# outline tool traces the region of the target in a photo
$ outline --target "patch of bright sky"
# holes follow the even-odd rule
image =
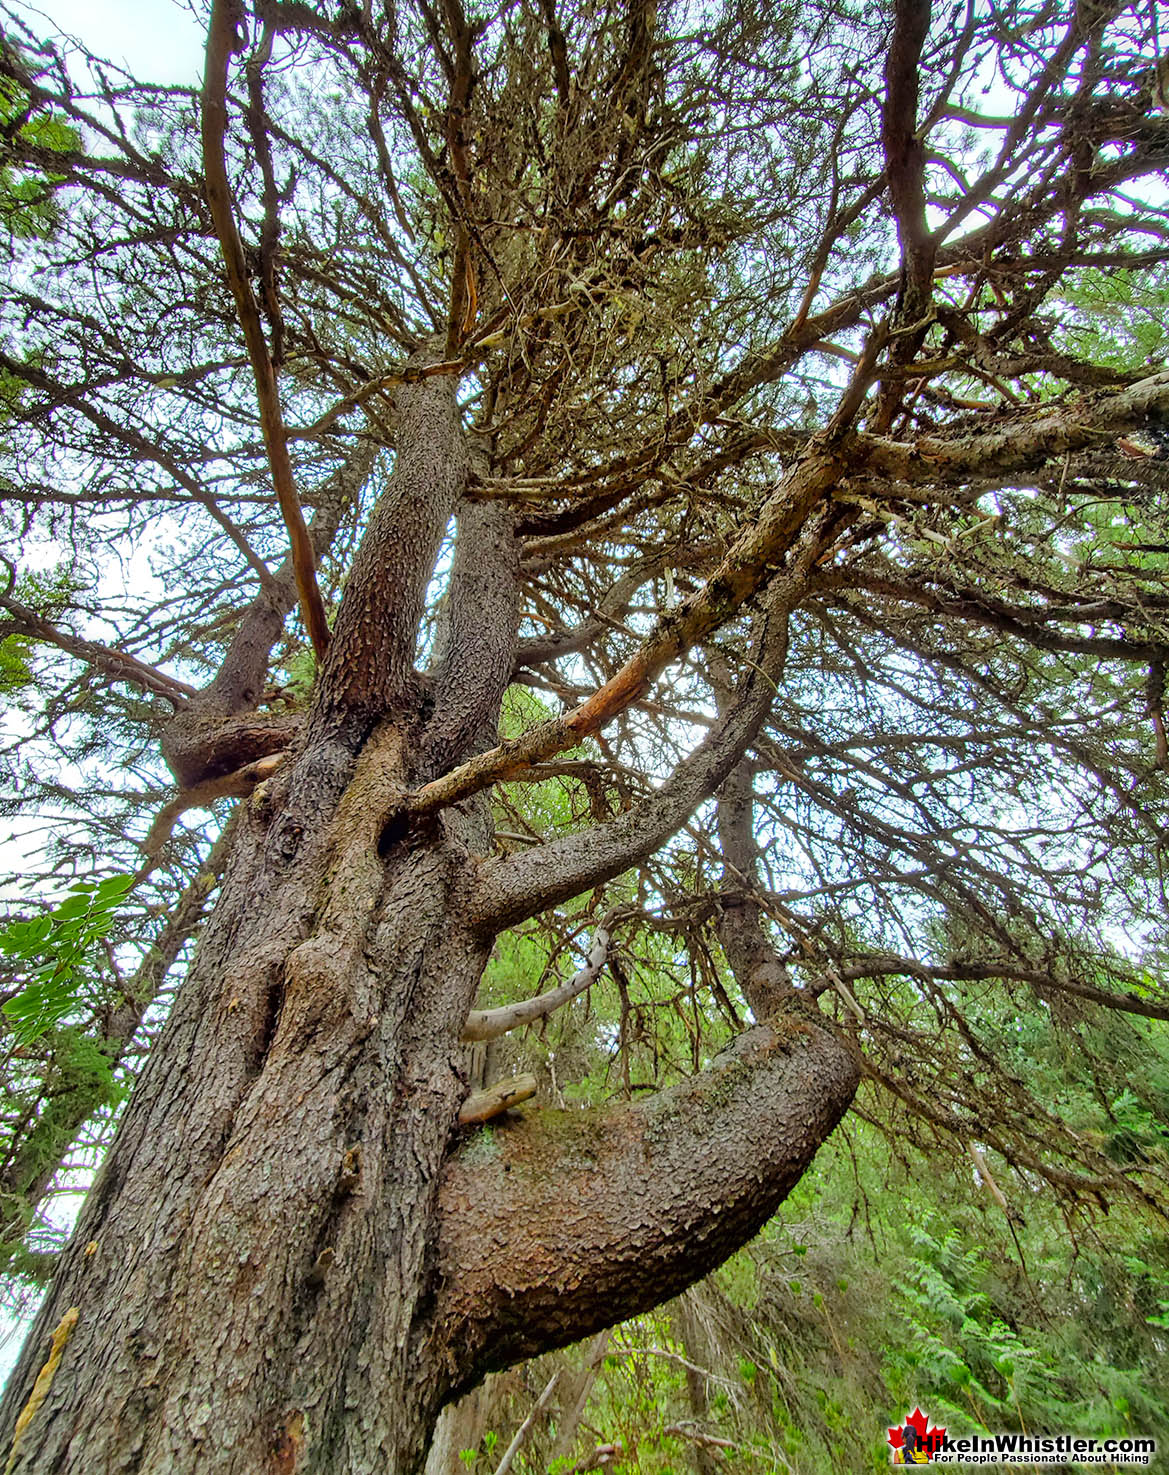
[[[61,34],[75,38],[96,55],[124,67],[140,80],[160,84],[197,85],[201,79],[206,17],[176,0],[48,0],[40,6],[26,5],[20,9],[37,37],[48,38]]]

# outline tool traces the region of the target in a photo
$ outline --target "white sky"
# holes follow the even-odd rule
[[[201,80],[205,34],[204,21],[175,0],[41,0],[41,4],[21,6],[25,17],[37,36],[46,38],[60,32],[78,38],[98,56],[125,66],[141,81],[195,85]]]

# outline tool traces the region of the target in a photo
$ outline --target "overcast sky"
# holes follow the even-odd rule
[[[200,80],[203,60],[204,22],[193,15],[191,9],[172,0],[41,0],[41,4],[22,6],[31,28],[41,37],[59,31],[78,38],[98,56],[126,66],[140,81],[195,84]]]

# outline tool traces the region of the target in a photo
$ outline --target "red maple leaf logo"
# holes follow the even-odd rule
[[[895,1450],[900,1450],[908,1443],[916,1452],[924,1452],[928,1460],[941,1446],[945,1433],[945,1429],[930,1425],[927,1417],[919,1408],[915,1408],[902,1427],[888,1428],[887,1442]],[[907,1440],[910,1430],[914,1431]]]

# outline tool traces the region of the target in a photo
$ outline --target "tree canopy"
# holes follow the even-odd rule
[[[844,1045],[861,1079],[851,1116],[869,1152],[935,1148],[1015,1211],[1034,1196],[1079,1222],[1112,1206],[1155,1216],[1166,1199],[1165,900],[1169,365],[1166,343],[1169,123],[1155,2],[806,4],[415,0],[396,5],[214,0],[202,91],[146,85],[6,12],[0,67],[0,214],[11,264],[0,294],[4,448],[0,682],[11,724],[2,762],[34,899],[17,902],[4,939],[8,1036],[0,1189],[9,1266],[43,1280],[57,1257],[46,1205],[103,1143],[183,980],[248,812],[281,811],[298,762],[327,732],[352,754],[405,743],[401,771],[352,797],[351,834],[382,861],[459,816],[478,872],[472,920],[495,944],[475,1010],[482,1038],[541,1019],[540,1102],[636,1100],[698,1072],[751,1022],[809,1016]],[[48,1007],[42,951],[76,881],[109,898]],[[323,908],[360,906],[361,886]]]

